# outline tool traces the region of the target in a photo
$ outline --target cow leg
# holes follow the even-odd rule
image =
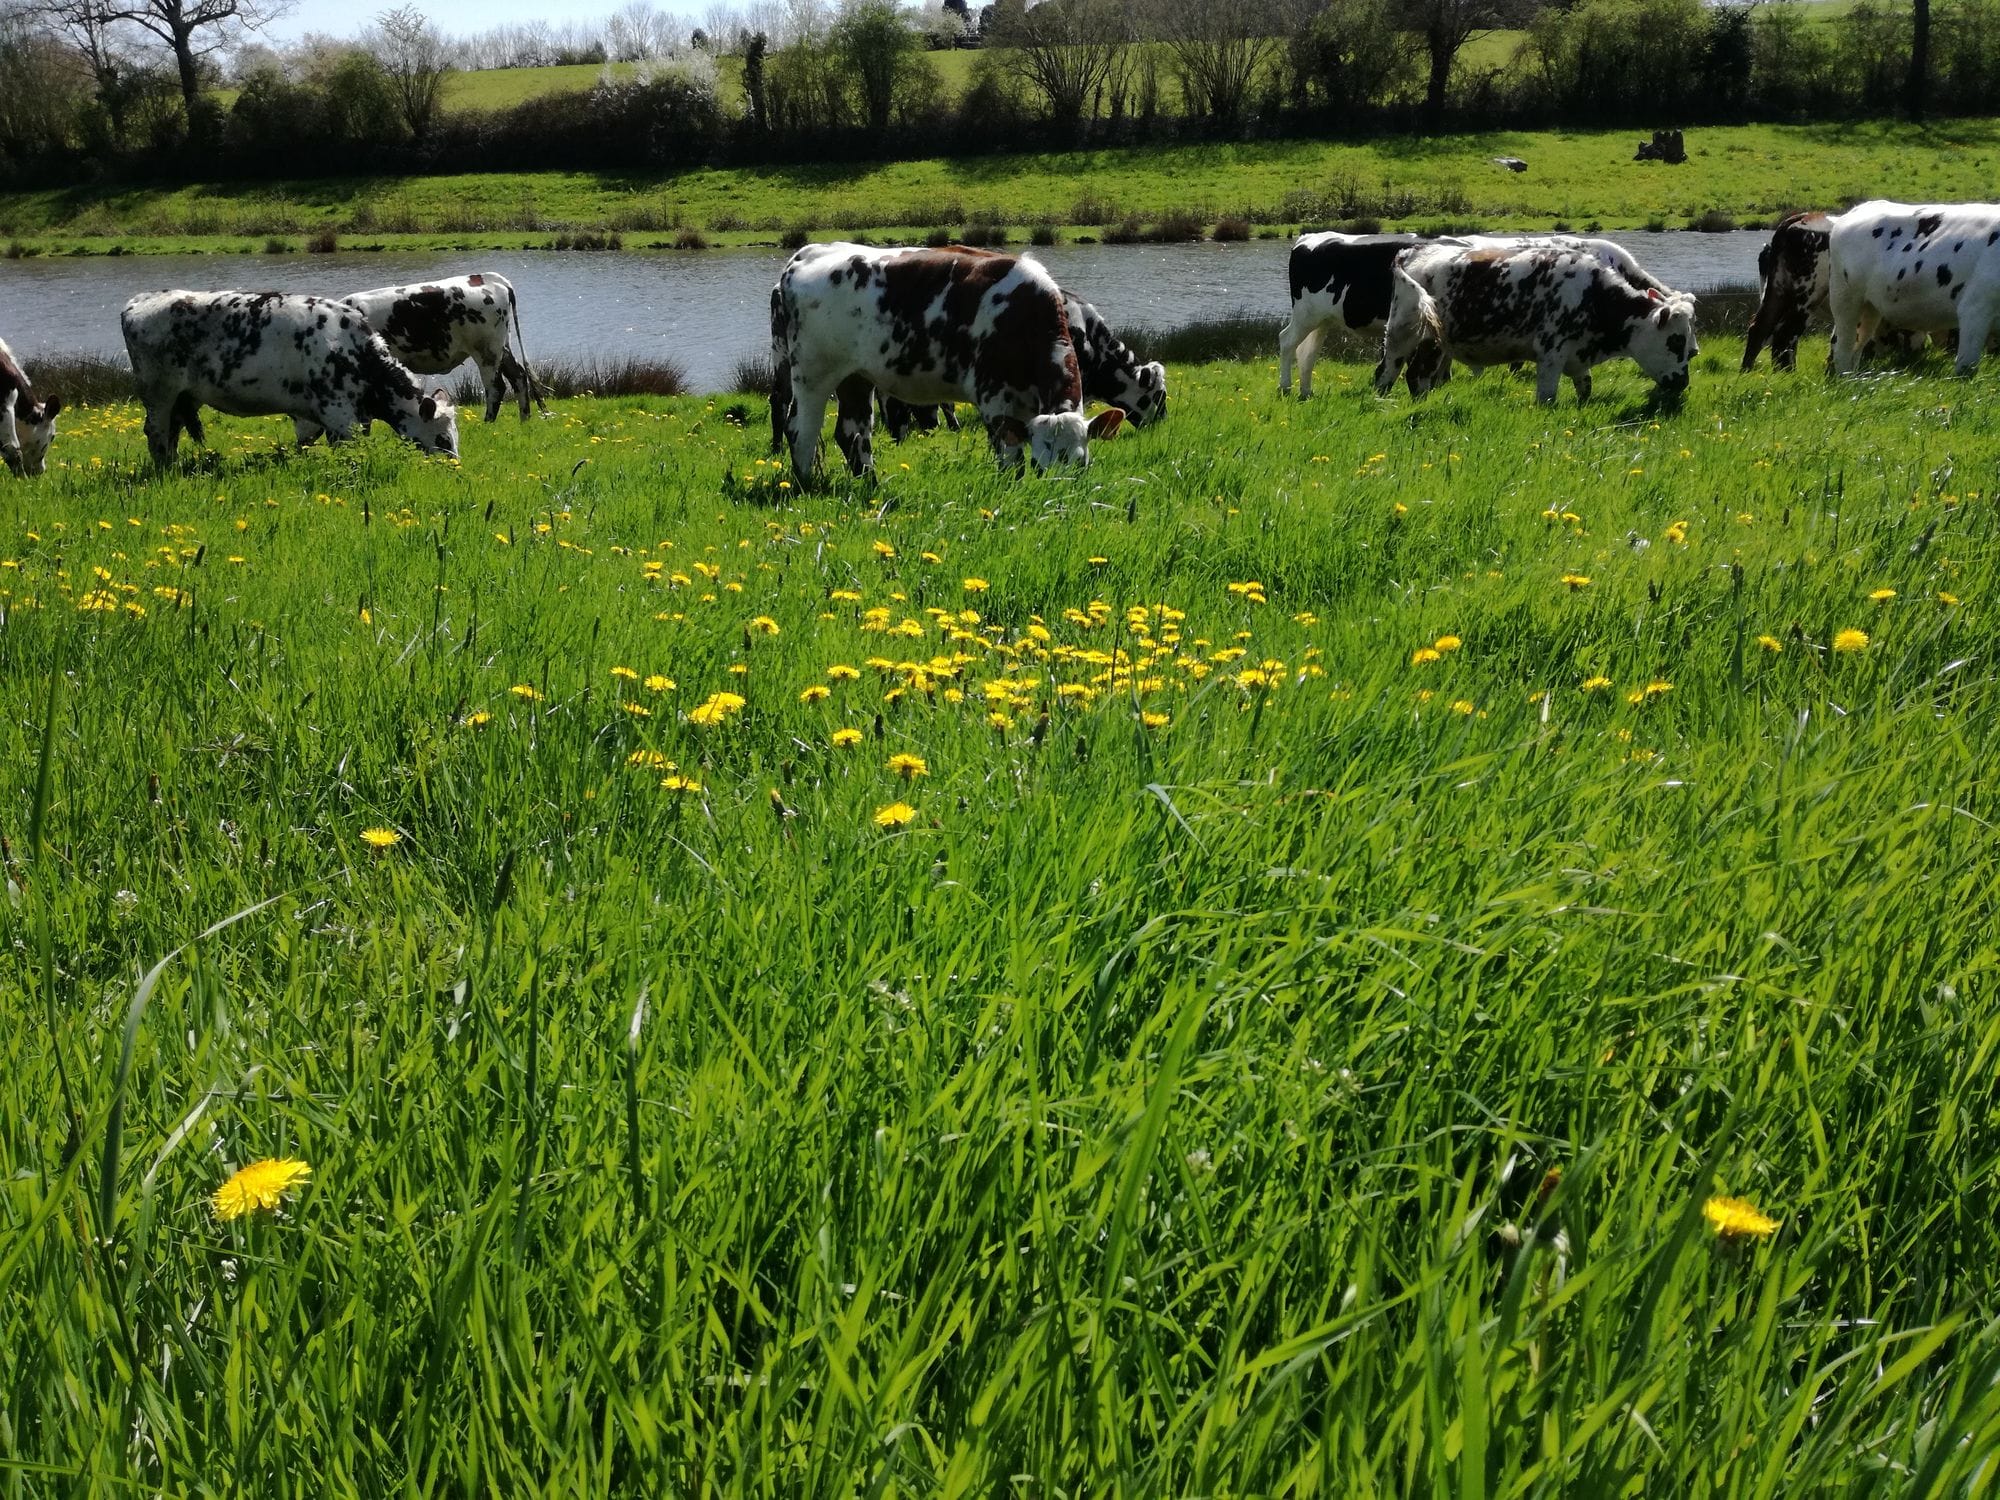
[[[872,443],[874,390],[870,382],[860,376],[851,376],[837,388],[836,441],[847,462],[850,472],[857,476],[872,473]]]
[[[1566,364],[1564,372],[1572,382],[1579,405],[1590,400],[1593,384],[1590,368],[1578,360],[1572,359]]]
[[[811,485],[817,477],[819,440],[831,391],[808,387],[792,370],[785,380],[787,436],[794,473],[801,486]]]
[[[781,362],[774,366],[770,401],[772,426],[771,453],[779,453],[786,444],[792,406],[792,382],[789,364]]]
[[[1311,399],[1313,371],[1323,343],[1323,328],[1315,327],[1307,330],[1297,343],[1295,350],[1298,374],[1299,400]]]
[[[1025,434],[1018,420],[988,416],[986,420],[989,443],[1001,472],[1018,476],[1025,470]]]
[[[507,382],[505,374],[506,361],[483,362],[476,361],[484,392],[486,405],[485,420],[489,423],[496,422],[506,396]],[[523,405],[523,418],[525,421],[525,399]]]
[[[1861,292],[1851,281],[1837,275],[1828,297],[1832,328],[1829,358],[1830,370],[1843,375],[1855,373],[1862,348],[1871,329],[1864,327],[1870,314]]]
[[[532,379],[526,368],[514,355],[511,348],[503,348],[497,368],[500,379],[514,390],[520,418],[523,422],[529,419],[533,392]],[[487,387],[492,414],[488,416],[489,421],[496,419],[499,406],[504,404],[504,390],[498,400],[492,396],[492,384],[489,379]]]
[[[1959,313],[1956,371],[1963,378],[1974,374],[1986,349],[1989,337],[2000,313],[2000,295],[1975,293],[1962,298]]]
[[[948,431],[955,434],[961,430],[961,425],[957,413],[955,402],[946,402],[940,408],[943,421]]]
[[[1537,362],[1536,398],[1540,404],[1553,405],[1558,397],[1561,379],[1567,362],[1544,354]]]
[[[1294,313],[1281,327],[1278,339],[1279,369],[1279,390],[1281,397],[1290,395],[1295,358],[1300,336],[1296,331],[1296,308]]]
[[[144,427],[149,453],[156,466],[166,468],[172,463],[178,441],[179,426],[174,417],[175,402],[170,401],[164,404],[149,400],[145,405],[145,420]]]

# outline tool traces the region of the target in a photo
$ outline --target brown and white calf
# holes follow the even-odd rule
[[[470,360],[477,366],[485,397],[487,422],[495,421],[509,389],[514,393],[521,419],[528,418],[531,399],[540,400],[525,362],[525,348],[518,359],[513,348],[519,340],[518,307],[514,289],[506,278],[493,273],[476,273],[423,284],[379,288],[343,297],[383,336],[394,356],[414,373],[443,376]]]
[[[1811,318],[1826,319],[1830,314],[1830,216],[1820,212],[1800,212],[1781,220],[1767,245],[1758,252],[1760,300],[1747,331],[1741,370],[1752,371],[1761,352],[1768,344],[1774,369],[1794,369],[1799,341]],[[1921,351],[1926,335],[1879,323],[1862,356],[1908,356]]]
[[[1020,470],[1024,448],[1038,470],[1089,463],[1089,440],[1116,432],[1124,414],[1114,407],[1086,423],[1079,366],[1060,289],[1033,260],[977,252],[825,244],[808,246],[792,257],[772,291],[774,415],[784,423],[794,471],[802,484],[816,477],[820,434],[828,401],[838,398],[837,440],[854,474],[872,470],[873,392],[914,406],[969,401],[984,420],[1001,469]]]
[[[46,468],[46,456],[54,436],[55,420],[63,405],[58,397],[41,398],[36,395],[26,374],[4,341],[0,339],[0,458],[16,477],[40,476]]]
[[[1638,288],[1586,251],[1549,247],[1514,251],[1460,249],[1441,244],[1406,253],[1395,266],[1396,291],[1384,335],[1382,360],[1376,372],[1377,391],[1385,395],[1402,369],[1410,366],[1413,394],[1419,395],[1448,378],[1454,360],[1476,367],[1521,361],[1536,365],[1538,400],[1553,403],[1563,376],[1570,376],[1580,400],[1589,399],[1592,367],[1615,357],[1630,356],[1667,395],[1686,390],[1690,362],[1698,351],[1692,296]]]
[[[396,361],[381,336],[347,303],[321,298],[270,293],[166,291],[133,297],[120,317],[137,393],[145,409],[145,431],[152,458],[162,468],[172,461],[183,429],[204,443],[200,409],[204,405],[233,416],[289,416],[303,447],[324,433],[331,444],[343,441],[370,421],[380,421],[424,451],[457,457],[456,411],[443,389],[425,394],[410,371]]]

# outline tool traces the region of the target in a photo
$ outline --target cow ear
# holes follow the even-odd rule
[[[448,411],[453,409],[453,403],[446,389],[439,387],[433,391],[432,398],[438,409]]]
[[[420,400],[418,410],[421,421],[429,422],[435,419],[437,412],[436,402],[432,397],[426,396]]]
[[[1107,440],[1115,436],[1124,421],[1125,414],[1121,408],[1111,407],[1101,412],[1088,424],[1087,433],[1090,440]]]
[[[1013,417],[1001,417],[991,424],[991,433],[996,440],[1013,445],[1025,444],[1028,439],[1028,431],[1025,424]]]
[[[1672,314],[1672,308],[1662,305],[1655,310],[1652,315],[1652,320],[1657,327],[1666,328]]]
[[[1648,287],[1646,290],[1646,295],[1651,302],[1658,303],[1664,300],[1663,299],[1657,288]]]
[[[51,421],[62,411],[63,404],[60,397],[50,397],[41,405],[40,421]]]

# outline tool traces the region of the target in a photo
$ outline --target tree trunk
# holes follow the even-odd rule
[[[1450,35],[1434,28],[1426,35],[1429,58],[1429,77],[1426,97],[1425,114],[1427,122],[1433,126],[1440,124],[1444,114],[1450,73],[1456,50]]]
[[[200,84],[197,60],[191,46],[191,38],[187,35],[176,34],[171,44],[177,67],[187,120],[191,128],[196,124],[200,94]]]
[[[1912,121],[1921,121],[1925,118],[1928,83],[1931,22],[1930,0],[1913,0],[1913,30],[1909,72],[1906,90],[1906,112]]]

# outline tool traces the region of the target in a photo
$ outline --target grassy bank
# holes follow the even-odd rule
[[[0,903],[0,1347],[9,1351],[0,1479],[25,1493],[394,1494],[1844,1495],[1966,1492],[2000,1434],[2000,1152],[1991,749],[1999,732],[2000,473],[1976,410],[1994,390],[1922,367],[1860,382],[1733,374],[1737,348],[1713,340],[1680,413],[1652,415],[1630,366],[1603,373],[1596,404],[1543,411],[1505,374],[1457,382],[1421,408],[1363,395],[1364,366],[1326,366],[1314,405],[1281,404],[1268,363],[1176,369],[1169,422],[1101,447],[1087,477],[1002,481],[971,433],[884,451],[882,485],[798,497],[765,465],[761,406],[689,399],[573,402],[552,421],[466,430],[462,466],[421,459],[388,440],[289,456],[280,423],[213,420],[218,456],[154,479],[128,407],[67,416],[49,477],[11,486],[0,556],[0,787],[8,900]],[[208,1199],[235,1166],[270,1156],[310,1163],[282,1209],[219,1222]]]
[[[1022,238],[1038,223],[1093,237],[1130,217],[1147,226],[1179,214],[1209,228],[1227,216],[1272,231],[1360,218],[1403,227],[1680,226],[1709,214],[1740,222],[1767,221],[1790,205],[1832,206],[1885,193],[1919,201],[1988,198],[2000,166],[2000,122],[1985,119],[1922,128],[1890,123],[1697,131],[1685,166],[1630,162],[1633,132],[1513,133],[1349,143],[1293,142],[1189,146],[900,163],[715,169],[665,176],[559,173],[327,181],[136,190],[100,187],[0,196],[0,239],[45,252],[255,247],[332,231],[344,241],[403,246],[411,240],[475,247],[585,231],[620,234],[643,245],[692,229],[715,243],[772,242],[785,233],[893,232],[904,237],[991,221]],[[1493,155],[1519,156],[1531,164],[1523,175],[1493,165]]]

